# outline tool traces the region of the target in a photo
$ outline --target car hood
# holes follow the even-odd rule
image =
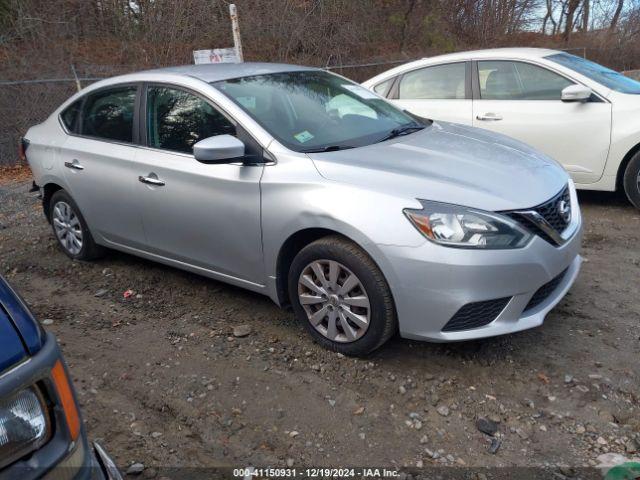
[[[327,179],[409,197],[468,206],[489,211],[509,210],[532,207],[544,202],[559,192],[568,181],[568,176],[559,164],[547,156],[516,140],[484,130],[445,122],[435,122],[423,130],[391,140],[363,147],[331,152],[309,154],[320,174]]]
[[[26,356],[35,355],[43,346],[45,337],[44,332],[21,298],[0,275],[0,371],[12,366]]]
[[[27,352],[20,336],[16,330],[12,322],[4,310],[0,307],[0,374],[26,358]]]

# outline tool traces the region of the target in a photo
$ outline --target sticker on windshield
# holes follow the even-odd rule
[[[313,135],[309,132],[305,130],[295,135],[294,134],[294,138],[299,142],[304,143],[314,138],[314,135]]]
[[[348,90],[363,99],[379,99],[379,97],[374,93],[370,91],[363,87],[357,85],[343,84],[342,87]]]

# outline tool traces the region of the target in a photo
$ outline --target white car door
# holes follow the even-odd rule
[[[426,118],[469,125],[472,125],[472,108],[470,62],[458,62],[454,63],[429,66],[407,72],[401,75],[394,84],[387,95],[389,99],[399,107],[417,115]]]
[[[529,144],[561,163],[577,184],[587,184],[595,182],[602,176],[610,144],[611,118],[611,104],[594,94],[587,102],[564,102],[560,100],[562,90],[575,82],[542,66],[520,61],[488,60],[477,62],[477,76],[474,80],[473,125],[510,136]]]

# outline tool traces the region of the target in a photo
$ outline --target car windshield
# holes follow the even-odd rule
[[[575,71],[609,88],[618,92],[630,94],[640,94],[640,82],[639,82],[620,73],[593,62],[580,57],[565,53],[559,53],[545,57],[545,58]]]
[[[215,82],[211,84],[232,99],[280,142],[292,150],[301,152],[326,151],[363,146],[402,134],[409,133],[423,127],[416,119],[396,108],[369,90],[338,76],[322,71],[312,70],[266,74]]]

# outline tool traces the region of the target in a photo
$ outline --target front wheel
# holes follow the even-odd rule
[[[636,208],[640,209],[640,152],[637,152],[631,159],[626,168],[623,181],[625,193],[630,201]]]
[[[363,250],[353,243],[339,236],[329,236],[316,241],[302,249],[294,259],[289,272],[288,285],[289,295],[296,316],[317,342],[326,348],[348,355],[365,355],[378,348],[395,333],[397,326],[395,310],[389,286],[375,263]]]

